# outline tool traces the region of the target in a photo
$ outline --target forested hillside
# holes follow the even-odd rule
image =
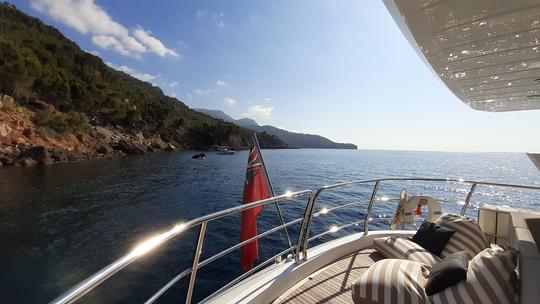
[[[245,146],[249,145],[250,131],[232,124],[221,121],[192,110],[177,99],[164,95],[161,89],[109,67],[98,57],[83,51],[73,42],[64,37],[57,29],[23,13],[8,3],[1,3],[0,8],[0,94],[14,97],[17,106],[28,107],[30,120],[39,128],[62,134],[89,131],[95,126],[110,127],[132,134],[140,134],[144,137],[158,137],[165,142],[184,148],[197,147],[206,147],[212,145]],[[276,138],[263,134],[261,142],[272,147],[284,147],[283,143]]]

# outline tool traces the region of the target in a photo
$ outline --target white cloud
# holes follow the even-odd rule
[[[177,98],[175,97],[177,97],[176,93],[173,92],[171,95],[171,97]]]
[[[124,45],[113,36],[105,35],[98,35],[92,37],[92,42],[96,45],[104,49],[108,50],[112,50],[122,55],[136,58],[140,58],[140,54],[130,52],[129,50],[124,47]]]
[[[167,85],[172,88],[176,87],[179,83],[180,82],[175,82],[177,81],[173,82],[172,82]]]
[[[244,113],[244,115],[250,118],[264,120],[268,119],[272,117],[272,113],[274,109],[275,108],[267,106],[259,105],[254,105],[248,109],[247,113]]]
[[[162,57],[169,56],[180,58],[180,54],[171,49],[167,48],[163,43],[154,37],[150,36],[151,32],[145,30],[141,27],[139,27],[133,31],[133,35],[143,44],[156,54]]]
[[[224,28],[224,23],[225,22],[221,21],[216,25],[220,28]]]
[[[107,65],[115,69],[126,73],[142,81],[149,82],[156,79],[157,77],[153,75],[146,73],[142,73],[125,65],[117,65],[115,64],[110,62],[106,62]]]
[[[139,53],[144,53],[147,51],[146,47],[134,38],[130,36],[124,36],[126,37],[122,37],[122,41],[126,48],[130,50],[131,51]]]
[[[199,89],[196,89],[192,92],[196,95],[202,95],[203,93],[203,91]]]
[[[227,85],[227,83],[221,80],[218,80],[217,82],[217,86],[222,87],[228,86]]]
[[[196,17],[199,18],[200,18],[207,15],[207,13],[208,13],[206,9],[202,9],[202,10],[197,9],[196,12]]]
[[[166,56],[179,57],[181,55],[173,50],[166,48],[161,41],[149,35],[149,32],[144,30],[140,27],[131,31],[121,24],[117,22],[104,10],[92,0],[30,0],[32,7],[36,10],[51,17],[55,20],[84,34],[91,34],[93,43],[101,48],[111,50],[123,55],[138,58],[143,54],[149,51],[157,54],[162,57]]]
[[[122,36],[128,35],[128,30],[123,26],[114,20],[100,7],[92,2],[94,0],[31,0],[31,6],[36,10],[47,15],[60,22],[71,27],[84,34],[90,33],[95,34]]]
[[[268,98],[268,97],[264,99],[267,103],[268,102],[272,100],[272,98]]]
[[[235,106],[237,102],[236,99],[231,98],[229,97],[225,97],[224,100],[224,105],[228,107],[233,107]]]

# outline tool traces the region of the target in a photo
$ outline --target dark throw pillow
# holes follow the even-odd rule
[[[467,252],[461,251],[452,254],[444,258],[437,264],[432,267],[426,284],[425,291],[428,296],[432,295],[447,288],[448,287],[456,284],[467,278],[468,261]]]
[[[439,256],[452,236],[456,232],[452,230],[430,222],[424,221],[420,227],[412,238],[412,241],[418,244],[435,255]]]

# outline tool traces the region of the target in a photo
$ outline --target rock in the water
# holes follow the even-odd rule
[[[164,150],[167,151],[175,151],[176,149],[176,147],[174,145],[170,144],[168,144],[165,148]]]
[[[43,164],[52,162],[52,160],[51,156],[49,152],[45,147],[41,146],[36,146],[28,149],[22,152],[20,156],[22,158],[30,158],[39,163]]]
[[[194,155],[193,154],[192,159],[197,159],[199,160],[206,159],[206,155],[203,153],[199,153]]]
[[[128,141],[123,139],[119,141],[117,146],[115,148],[129,155],[130,154],[144,154],[146,151],[146,147],[143,145],[139,143],[131,141]]]

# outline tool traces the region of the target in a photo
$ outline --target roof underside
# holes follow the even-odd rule
[[[435,72],[455,95],[472,108],[477,110],[496,112],[540,109],[540,0],[385,0],[387,7],[411,44],[423,55]]]

